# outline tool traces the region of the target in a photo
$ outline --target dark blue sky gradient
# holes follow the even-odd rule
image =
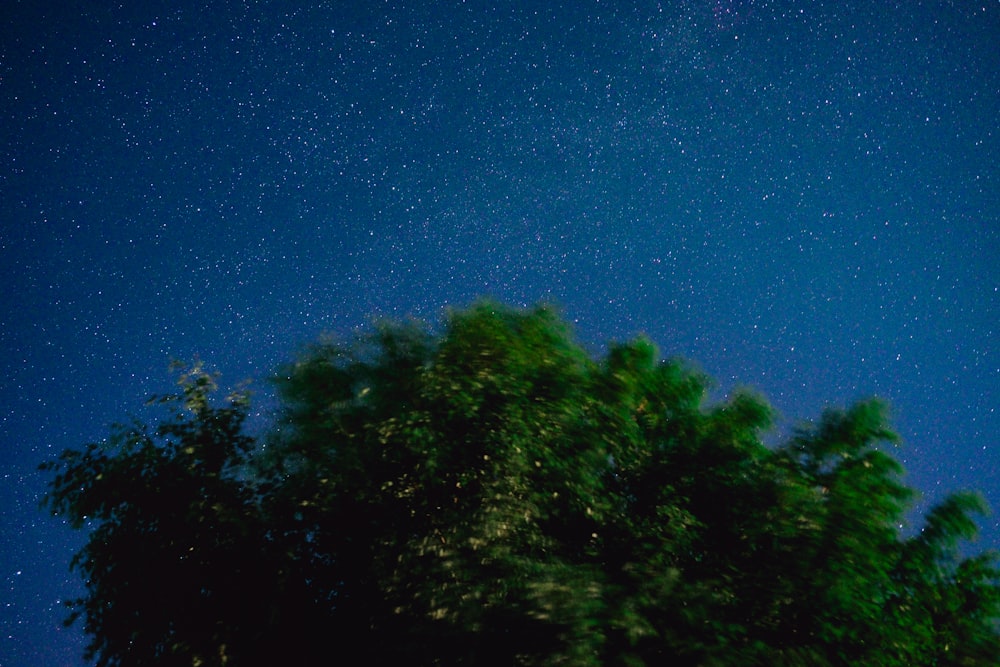
[[[375,315],[439,317],[443,308],[489,294],[511,304],[556,301],[590,349],[645,331],[666,354],[691,358],[718,380],[720,395],[740,384],[758,387],[783,414],[782,428],[873,393],[891,400],[904,445],[898,454],[927,504],[959,488],[979,488],[1000,511],[1000,353],[996,339],[1000,307],[1000,2],[691,0],[655,2],[330,2],[303,9],[291,2],[45,3],[11,0],[0,18],[0,264],[4,287],[0,299],[0,665],[80,665],[82,633],[58,628],[62,601],[81,591],[66,567],[81,538],[36,510],[45,483],[34,467],[66,448],[101,438],[151,393],[169,390],[168,361],[200,356],[231,381],[264,377],[322,330],[346,334]],[[982,546],[1000,546],[1000,520],[985,518]]]

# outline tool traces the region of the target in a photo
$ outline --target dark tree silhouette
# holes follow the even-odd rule
[[[995,665],[1000,654],[1000,576],[992,552],[963,558],[958,547],[977,532],[972,516],[985,510],[979,495],[956,493],[929,512],[924,529],[908,539],[898,532],[913,492],[900,482],[901,466],[885,451],[895,440],[884,405],[875,399],[825,414],[782,446],[769,448],[761,441],[774,416],[766,401],[746,390],[717,405],[705,405],[708,379],[681,361],[662,361],[646,339],[613,345],[601,360],[587,355],[550,308],[519,311],[486,301],[451,315],[438,335],[420,324],[383,324],[351,343],[317,342],[276,376],[283,409],[267,436],[254,441],[242,432],[249,403],[243,393],[213,404],[214,380],[197,365],[182,375],[178,395],[156,399],[168,412],[155,429],[139,423],[117,428],[108,443],[70,451],[43,467],[54,474],[46,504],[55,513],[92,530],[74,564],[86,581],[87,594],[72,605],[92,639],[90,651],[100,665],[410,664],[415,665]]]

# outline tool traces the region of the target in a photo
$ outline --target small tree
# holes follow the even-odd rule
[[[90,538],[71,563],[84,577],[88,595],[71,603],[74,609],[68,623],[82,615],[91,640],[87,659],[97,656],[99,665],[182,664],[222,662],[240,652],[240,642],[234,638],[244,621],[257,615],[260,597],[247,583],[265,566],[254,557],[265,538],[254,493],[241,479],[254,442],[241,431],[248,403],[246,394],[233,394],[221,408],[210,405],[209,395],[215,388],[214,378],[196,364],[179,378],[179,394],[152,398],[151,402],[166,409],[166,418],[154,429],[137,422],[115,426],[107,442],[64,452],[58,460],[41,466],[55,473],[45,502],[54,514],[67,517],[74,527],[90,526]]]

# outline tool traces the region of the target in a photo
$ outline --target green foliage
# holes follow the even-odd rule
[[[89,595],[75,602],[70,622],[82,614],[92,640],[88,657],[98,657],[98,665],[191,664],[192,658],[220,660],[238,648],[232,636],[245,616],[258,614],[261,599],[244,586],[262,564],[246,556],[264,540],[252,493],[238,479],[254,443],[241,432],[248,400],[245,394],[233,394],[223,407],[210,407],[208,398],[216,383],[198,363],[180,378],[181,392],[175,396],[155,397],[151,402],[165,407],[167,416],[155,430],[139,423],[115,426],[107,442],[64,452],[58,460],[42,466],[55,473],[45,502],[54,514],[67,517],[74,527],[91,526],[90,539],[71,564],[82,573]]]
[[[277,374],[283,410],[268,435],[256,442],[242,432],[248,401],[241,393],[214,407],[214,380],[198,364],[182,375],[178,394],[156,400],[167,414],[155,430],[138,423],[116,428],[109,442],[67,452],[44,468],[54,473],[47,507],[92,532],[74,564],[86,579],[88,595],[74,603],[74,615],[82,615],[99,665],[243,665],[326,662],[364,655],[364,663],[430,665],[994,665],[1000,648],[1000,572],[991,553],[962,559],[958,545],[975,534],[973,515],[985,509],[978,495],[955,494],[930,511],[924,531],[907,540],[897,532],[913,492],[900,483],[901,467],[884,449],[895,442],[884,404],[873,400],[824,415],[780,447],[766,448],[761,439],[775,417],[765,400],[746,390],[717,405],[704,404],[709,380],[681,361],[660,361],[655,345],[644,339],[613,345],[602,360],[587,355],[551,308],[521,311],[483,302],[450,314],[440,334],[416,323],[383,323],[351,344],[319,341]]]

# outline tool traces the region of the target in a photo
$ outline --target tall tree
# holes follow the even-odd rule
[[[282,409],[269,433],[255,442],[241,431],[248,405],[244,394],[213,404],[213,379],[198,365],[182,376],[178,395],[157,400],[169,411],[159,426],[119,426],[108,443],[66,452],[54,463],[49,509],[93,530],[75,562],[87,582],[87,595],[76,602],[100,665],[196,664],[237,665],[330,661],[428,665],[872,665],[976,665],[997,664],[1000,578],[992,553],[960,557],[959,543],[975,535],[974,515],[984,509],[978,495],[954,494],[930,512],[923,532],[906,539],[897,530],[913,493],[900,482],[901,467],[886,450],[896,442],[883,403],[873,400],[828,413],[777,448],[762,444],[774,412],[760,396],[741,390],[720,405],[705,404],[709,380],[682,361],[661,361],[654,344],[644,339],[613,345],[600,360],[587,355],[551,308],[516,310],[485,301],[450,314],[439,334],[418,323],[384,323],[352,342],[320,341],[277,373]]]

